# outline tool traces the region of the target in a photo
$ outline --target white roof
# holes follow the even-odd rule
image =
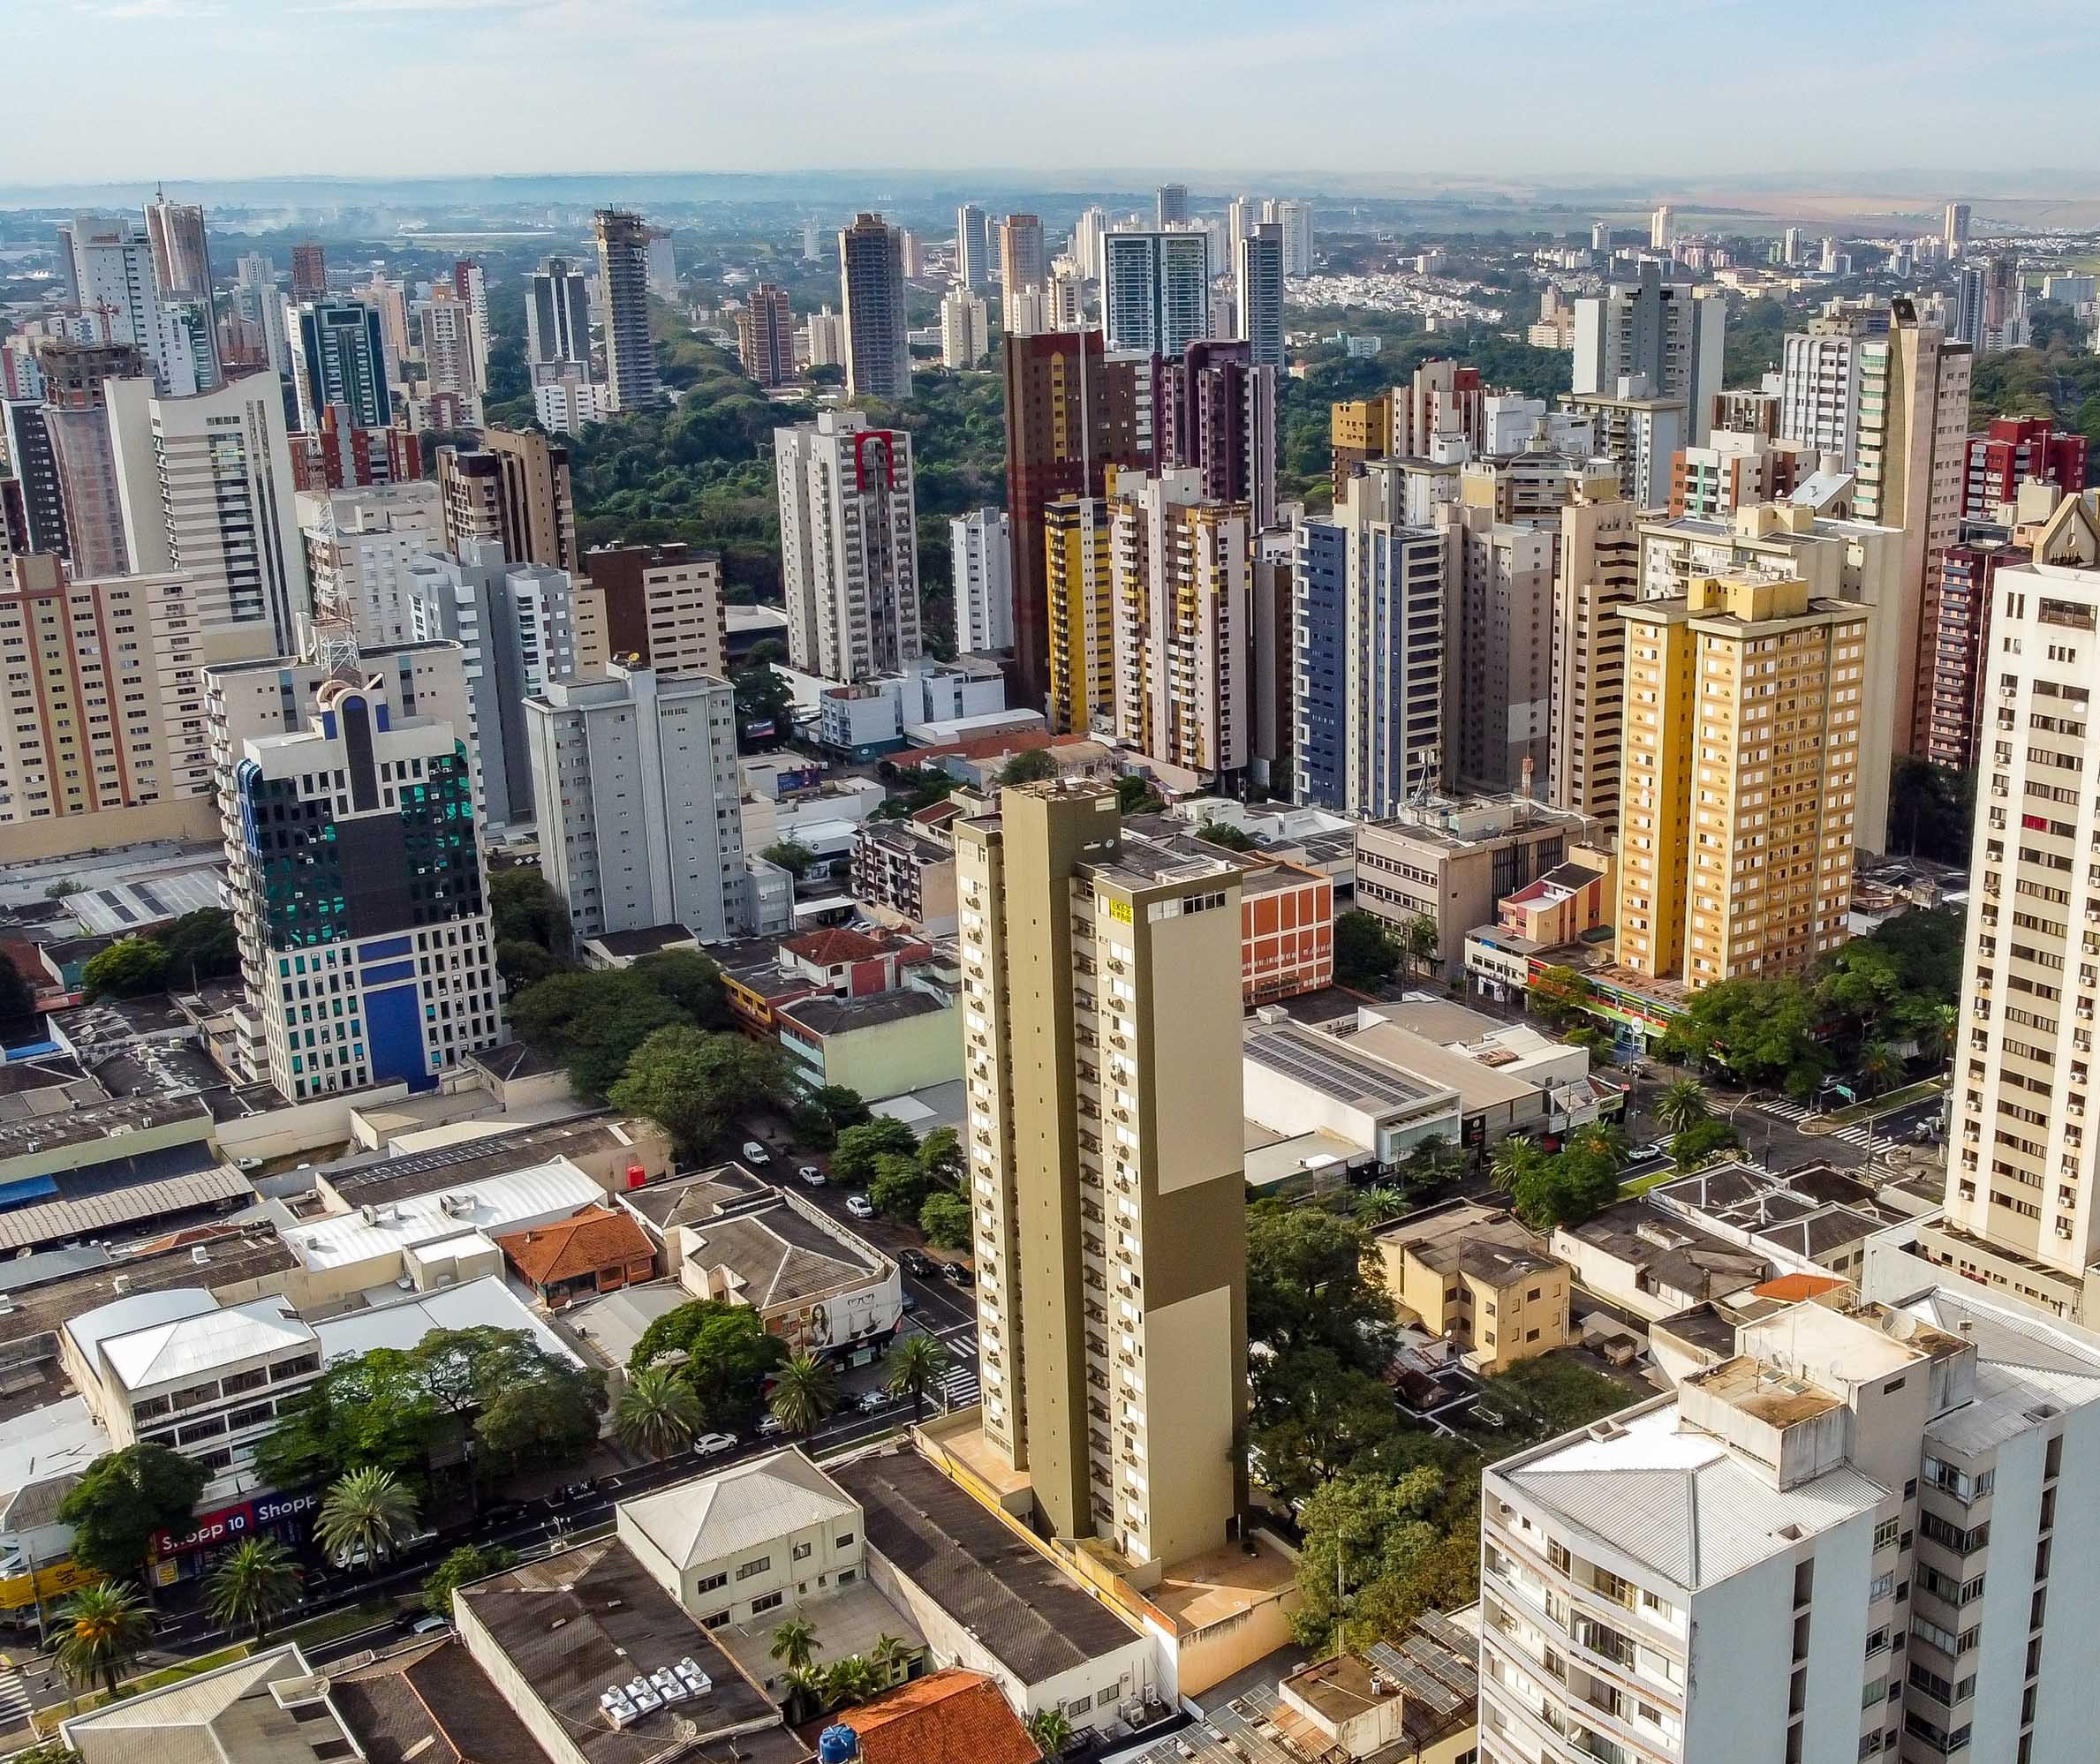
[[[1717,1437],[1681,1425],[1677,1403],[1670,1401],[1618,1419],[1602,1436],[1595,1428],[1569,1435],[1493,1473],[1518,1492],[1555,1513],[1578,1532],[1609,1542],[1672,1585],[1688,1593],[1718,1584],[1775,1555],[1793,1553],[1800,1536],[1821,1532],[1871,1510],[1889,1494],[1880,1484],[1847,1466],[1784,1490],[1734,1458]]]
[[[312,1346],[315,1333],[298,1319],[290,1300],[277,1295],[244,1304],[155,1323],[120,1335],[106,1335],[100,1345],[103,1361],[121,1386],[128,1392],[218,1375],[221,1369],[273,1354]]]
[[[209,1291],[200,1285],[162,1289],[125,1295],[67,1319],[64,1326],[87,1361],[96,1363],[101,1343],[106,1338],[125,1334],[155,1324],[215,1312],[220,1303]]]
[[[526,1331],[544,1351],[580,1365],[576,1354],[508,1289],[501,1277],[488,1277],[326,1319],[313,1328],[325,1363],[381,1348],[412,1349],[433,1331],[485,1327]]]
[[[2043,1318],[1942,1286],[1907,1307],[1915,1315],[1950,1334],[1962,1334],[1974,1344],[1977,1360],[1975,1399],[1931,1421],[1928,1440],[1972,1459],[2041,1423],[2038,1410],[2082,1407],[2100,1399],[2100,1346]]]
[[[621,1511],[666,1557],[685,1568],[713,1562],[777,1541],[826,1520],[859,1518],[860,1507],[798,1451],[790,1449],[621,1504]]]
[[[286,1228],[283,1240],[308,1269],[315,1271],[342,1267],[476,1230],[488,1235],[570,1216],[586,1204],[605,1200],[606,1189],[564,1157],[548,1163],[379,1204],[370,1223],[358,1209]],[[456,1210],[448,1212],[443,1203],[446,1195],[462,1196]]]
[[[108,1448],[108,1436],[91,1415],[83,1398],[75,1395],[11,1418],[0,1432],[0,1504],[25,1486],[50,1477],[82,1472]]]

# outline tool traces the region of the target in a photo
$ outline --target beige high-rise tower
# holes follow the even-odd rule
[[[1243,1503],[1246,1327],[1243,1154],[1240,1119],[1239,872],[1225,861],[1125,854],[1114,789],[1105,784],[1046,782],[1002,791],[1000,813],[957,822],[956,837],[964,997],[969,1175],[975,1221],[984,1444],[1000,1466],[1027,1476],[1039,1515],[1059,1536],[1101,1539],[1126,1558],[1128,1576],[1142,1587],[1160,1567],[1224,1542]]]
[[[1622,765],[1618,925],[1620,961],[1641,975],[1679,977],[1695,991],[1726,979],[1798,970],[1844,939],[1851,893],[1862,694],[1869,612],[1855,604],[1812,598],[1806,582],[1741,576],[1694,577],[1684,598],[1637,602],[1624,607],[1627,721]]]
[[[1554,592],[1552,682],[1550,797],[1555,806],[1616,822],[1620,809],[1621,759],[1625,717],[1625,625],[1619,610],[1637,598],[1639,581],[1638,508],[1619,493],[1616,478],[1603,476],[1582,480],[1574,499],[1563,509]]]

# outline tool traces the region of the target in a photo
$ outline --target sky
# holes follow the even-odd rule
[[[1447,177],[1565,183],[1625,179],[1663,192],[1702,180],[1798,177],[1838,185],[1870,171],[1948,167],[2029,174],[2036,195],[2100,188],[2100,39],[2094,0],[2029,0],[2011,15],[1960,0],[0,0],[0,12],[36,11],[36,26],[10,32],[0,127],[0,184],[280,176],[997,168],[1136,172],[1327,171],[1401,188]]]

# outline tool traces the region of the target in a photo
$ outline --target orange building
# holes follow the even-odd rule
[[[1243,999],[1250,1006],[1318,990],[1333,984],[1334,905],[1333,878],[1317,868],[1280,861],[1267,868],[1248,871],[1242,878]]]

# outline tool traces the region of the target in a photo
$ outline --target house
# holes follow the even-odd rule
[[[1489,1376],[1567,1344],[1570,1280],[1567,1264],[1541,1251],[1530,1233],[1507,1212],[1461,1199],[1417,1212],[1379,1230],[1371,1240],[1385,1268],[1387,1287],[1428,1333],[1451,1342],[1469,1368]]]
[[[1653,1322],[1709,1301],[1726,1300],[1770,1278],[1777,1270],[1768,1257],[1696,1225],[1680,1214],[1638,1198],[1618,1202],[1583,1222],[1557,1227],[1551,1239],[1551,1252],[1569,1264],[1581,1285],[1645,1321]]]
[[[1343,1653],[1298,1668],[1282,1678],[1248,1750],[1255,1756],[1290,1764],[1469,1764],[1477,1753],[1479,1606],[1477,1602],[1450,1615],[1425,1612],[1396,1647],[1373,1647],[1371,1658]],[[1246,1717],[1225,1711],[1228,1736],[1236,1737]]]
[[[1039,1764],[1043,1754],[991,1678],[981,1673],[950,1668],[889,1691],[842,1715],[839,1724],[850,1729],[858,1744],[855,1764]]]
[[[503,1235],[494,1240],[517,1278],[530,1286],[540,1302],[550,1308],[561,1308],[577,1296],[605,1293],[653,1278],[656,1270],[654,1245],[631,1215],[601,1204],[587,1207],[569,1218]]]

